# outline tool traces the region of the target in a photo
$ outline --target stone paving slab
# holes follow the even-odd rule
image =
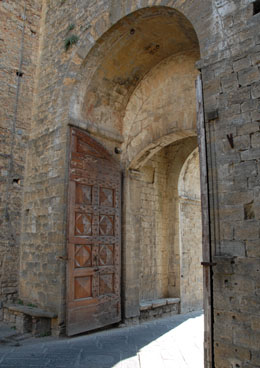
[[[177,315],[152,321],[129,327],[111,329],[71,338],[55,338],[51,337],[39,338],[28,338],[19,340],[19,347],[6,343],[0,345],[0,368],[100,368],[203,368],[203,314],[199,312],[193,312],[185,315]]]

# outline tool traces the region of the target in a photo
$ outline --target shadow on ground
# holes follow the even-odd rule
[[[182,346],[185,344],[194,350],[192,361],[194,365],[194,353],[202,355],[203,317],[202,312],[193,312],[188,314],[158,319],[154,321],[148,322],[135,326],[119,328],[115,328],[86,335],[70,338],[55,339],[51,337],[41,338],[31,338],[20,341],[20,346],[11,346],[7,344],[1,344],[0,349],[0,368],[7,368],[98,368],[127,367],[136,368],[149,366],[158,368],[168,366],[163,362],[167,362],[179,361],[178,365],[174,365],[176,368],[189,366],[182,350]],[[149,353],[153,361],[146,363],[146,358]],[[193,365],[193,367],[199,368],[201,366]],[[182,366],[181,360],[185,361]],[[190,355],[191,351],[189,351],[187,357]],[[160,358],[162,363],[164,365],[160,365]]]

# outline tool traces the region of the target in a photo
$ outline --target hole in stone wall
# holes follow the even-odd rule
[[[20,185],[20,181],[21,182],[19,178],[14,178],[13,180],[13,184],[15,184]]]
[[[19,77],[22,77],[24,73],[19,71],[16,71],[16,75]]]
[[[114,150],[116,154],[121,154],[122,152],[121,148],[117,147],[116,146]]]
[[[246,220],[250,220],[255,218],[254,208],[253,207],[254,203],[253,201],[249,203],[244,205],[244,219]]]
[[[253,15],[255,15],[259,13],[260,13],[260,0],[256,0],[253,4]]]

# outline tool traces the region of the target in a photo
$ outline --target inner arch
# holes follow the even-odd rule
[[[177,10],[167,7],[158,6],[139,10],[123,18],[101,37],[88,56],[88,61],[84,64],[82,72],[84,79],[77,91],[78,102],[81,107],[77,117],[106,128],[122,133],[123,129],[122,123],[128,101],[135,88],[149,71],[164,59],[181,52],[199,48],[197,37],[193,27],[187,18]]]
[[[140,301],[157,298],[161,299],[172,298],[177,300],[180,296],[180,264],[178,196],[178,180],[181,169],[186,159],[196,146],[195,80],[198,72],[195,68],[195,63],[199,58],[199,43],[193,27],[187,18],[177,10],[160,6],[139,10],[125,17],[106,32],[96,43],[82,66],[81,74],[82,78],[76,88],[73,100],[78,102],[77,117],[81,123],[81,127],[94,126],[106,133],[98,139],[113,152],[115,147],[111,137],[121,135],[122,143],[117,143],[117,149],[121,145],[121,155],[116,156],[125,172],[123,202],[123,248],[122,255],[123,300],[125,319],[142,315]],[[136,106],[145,117],[140,127],[136,125],[134,110]],[[146,104],[139,104],[140,90]]]

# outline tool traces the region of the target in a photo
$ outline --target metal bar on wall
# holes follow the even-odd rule
[[[212,284],[212,258],[211,254],[210,219],[209,196],[208,173],[207,148],[206,143],[205,121],[204,114],[202,78],[200,73],[196,81],[197,112],[197,130],[199,150],[200,162],[201,195],[202,217],[202,254],[203,260],[202,264],[203,268],[203,288],[204,310],[204,368],[210,368],[214,367],[213,342],[213,306],[212,299],[213,301]]]

